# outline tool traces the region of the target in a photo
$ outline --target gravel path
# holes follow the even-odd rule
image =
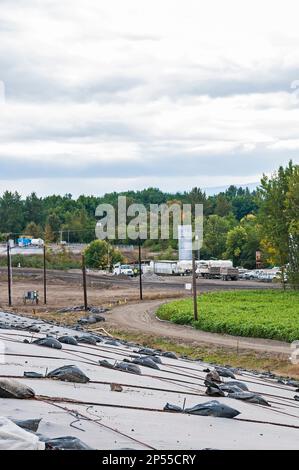
[[[277,354],[290,355],[291,350],[289,344],[284,342],[273,340],[225,335],[200,331],[188,326],[178,325],[165,321],[159,320],[155,315],[157,308],[166,301],[157,300],[153,301],[145,301],[142,303],[127,304],[115,308],[106,316],[107,320],[107,325],[130,332],[146,334],[167,338],[183,343],[204,344],[248,350],[252,350]]]

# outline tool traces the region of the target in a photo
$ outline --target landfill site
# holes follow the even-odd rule
[[[108,449],[112,450],[223,449],[297,449],[299,434],[299,383],[293,380],[284,379],[271,374],[224,367],[176,356],[173,352],[143,348],[138,345],[111,337],[99,322],[99,326],[91,331],[82,322],[71,328],[59,326],[53,321],[47,321],[1,312],[0,317],[1,363],[0,386],[1,421],[0,426],[0,447],[8,449]],[[93,314],[105,316],[106,312],[100,310]]]

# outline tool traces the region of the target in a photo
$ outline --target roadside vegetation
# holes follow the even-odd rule
[[[193,313],[193,299],[187,299],[175,301],[162,305],[156,315],[161,319],[170,321],[179,324],[191,325],[198,329],[209,332],[224,333],[232,335],[273,339],[291,342],[299,339],[299,291],[293,291],[268,290],[264,291],[233,291],[203,294],[198,297],[199,320],[194,322]]]
[[[47,268],[48,269],[66,270],[71,269],[80,269],[82,266],[81,257],[68,253],[63,252],[57,253],[53,253],[47,252],[46,258]],[[26,255],[16,254],[11,257],[12,268],[16,268],[18,267],[25,268],[43,268],[43,255]],[[0,256],[0,267],[7,267],[7,260],[6,256]]]

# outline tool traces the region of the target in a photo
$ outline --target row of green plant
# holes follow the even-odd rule
[[[168,320],[174,323],[191,325],[200,330],[239,336],[256,337],[274,339],[291,342],[299,339],[299,292],[289,290],[285,292],[277,289],[270,290],[250,291],[233,291],[203,294],[198,297],[198,321],[194,321],[193,312],[193,302],[191,298],[171,302],[163,305],[159,309],[157,314],[160,319]]]

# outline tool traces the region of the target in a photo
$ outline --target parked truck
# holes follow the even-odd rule
[[[239,279],[239,272],[237,268],[231,267],[221,267],[220,270],[220,275],[222,280],[227,281],[235,281]]]
[[[117,263],[117,264],[113,266],[113,275],[124,275],[133,277],[134,275],[134,271],[132,267],[132,266],[124,264]]]
[[[177,262],[175,275],[176,274],[181,276],[185,276],[193,274],[192,273],[192,261],[186,260],[187,261],[181,260]]]
[[[227,275],[229,269],[234,269],[232,261],[228,260],[203,260],[198,263],[198,266],[196,272],[198,277],[202,277],[208,279],[221,279],[222,277]]]

